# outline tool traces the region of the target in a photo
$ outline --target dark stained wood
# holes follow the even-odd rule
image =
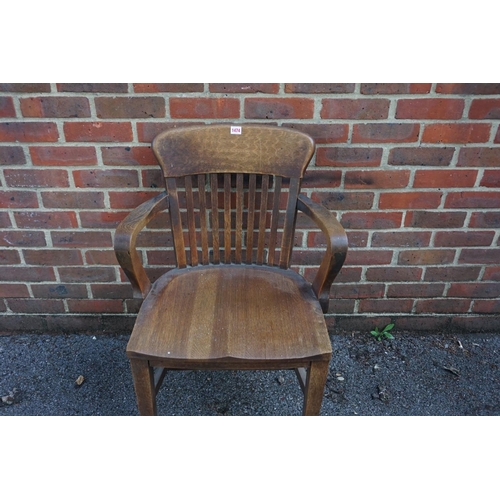
[[[155,395],[168,369],[295,369],[304,393],[304,415],[319,414],[331,355],[331,347],[323,313],[327,311],[329,290],[345,259],[347,248],[345,231],[328,210],[299,194],[302,176],[314,150],[313,140],[304,134],[285,128],[244,124],[241,136],[230,134],[230,124],[169,130],[160,134],[153,142],[153,148],[165,176],[166,191],[132,211],[116,230],[115,247],[118,260],[132,284],[135,296],[145,297],[126,350],[131,364],[140,414],[156,414]],[[178,269],[167,272],[151,286],[136,248],[137,233],[157,214],[168,207]],[[314,221],[326,236],[327,246],[323,259],[312,285],[288,268],[292,251],[297,209],[301,210]],[[152,368],[158,369],[156,379]]]

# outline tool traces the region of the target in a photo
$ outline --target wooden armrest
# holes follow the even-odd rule
[[[312,284],[312,288],[319,300],[321,306],[324,313],[328,312],[329,296],[330,288],[333,281],[338,274],[345,260],[347,253],[348,242],[345,230],[335,217],[326,208],[303,195],[299,195],[298,200],[298,209],[300,210],[314,221],[326,236],[327,244],[326,253],[322,261]]]
[[[120,265],[131,282],[133,289],[134,298],[144,298],[148,294],[151,287],[151,283],[144,269],[141,258],[136,249],[136,242],[137,236],[144,226],[160,212],[168,208],[168,194],[164,192],[143,203],[133,210],[118,226],[115,233],[114,242],[114,247],[117,259]]]

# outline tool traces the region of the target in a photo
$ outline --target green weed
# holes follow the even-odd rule
[[[393,335],[389,332],[395,326],[394,323],[392,323],[387,325],[381,330],[379,330],[377,326],[375,329],[370,332],[372,336],[373,336],[379,341],[383,339],[387,339],[391,340],[394,339]]]

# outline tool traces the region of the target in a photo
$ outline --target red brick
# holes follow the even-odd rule
[[[128,92],[128,83],[58,83],[57,88],[58,92],[98,93],[124,93]]]
[[[168,92],[179,93],[202,92],[204,91],[204,83],[133,83],[134,92],[139,93],[149,93]]]
[[[279,83],[213,83],[209,85],[209,92],[214,93],[262,93],[275,94],[279,92]]]
[[[355,124],[353,130],[352,143],[385,143],[396,142],[400,143],[407,142],[415,142],[418,140],[420,125],[411,123],[371,123],[367,124]]]
[[[79,212],[81,223],[82,228],[110,228],[115,229],[122,220],[127,216],[129,212],[116,212],[94,211],[81,211]]]
[[[67,122],[63,124],[66,141],[71,142],[120,142],[133,141],[131,124],[127,122]]]
[[[334,284],[331,290],[330,297],[333,298],[345,299],[354,298],[380,298],[384,295],[385,285],[381,284]]]
[[[8,96],[0,96],[0,118],[13,117],[17,116],[14,108],[13,101],[12,97]]]
[[[71,267],[59,267],[58,269],[61,281],[69,283],[81,283],[110,282],[116,281],[116,274],[113,267],[97,266],[96,267],[86,266],[82,267],[78,266],[73,266]]]
[[[52,192],[42,192],[42,199],[43,203],[46,208],[62,208],[66,209],[68,208],[81,209],[90,208],[94,209],[99,208],[104,208],[104,196],[102,192],[87,191],[83,192],[73,192],[56,191]]]
[[[0,246],[13,247],[35,247],[46,246],[45,237],[44,233],[41,231],[26,231],[9,230],[5,231],[0,231]]]
[[[22,148],[18,146],[0,146],[0,166],[13,165],[21,165],[26,164],[25,156]]]
[[[207,119],[214,118],[239,118],[240,114],[240,103],[239,99],[231,98],[209,98],[203,97],[195,98],[169,97],[170,111],[171,118],[203,118]]]
[[[500,314],[500,300],[475,300],[472,310],[473,313],[490,314]]]
[[[309,169],[306,173],[303,179],[302,184],[302,189],[313,188],[330,188],[339,187],[341,182],[341,172],[334,170],[325,170]]]
[[[349,127],[347,124],[325,124],[317,123],[313,124],[303,123],[284,123],[283,127],[297,130],[305,133],[311,136],[314,140],[316,144],[341,143],[347,142]]]
[[[371,84],[361,84],[361,94],[366,94],[370,95],[377,94],[426,94],[430,92],[431,86],[433,84],[419,83],[373,83]]]
[[[173,240],[170,232],[162,231],[143,231],[138,235],[137,242],[137,247],[160,247],[165,248],[173,246]]]
[[[499,125],[494,141],[494,143],[500,143],[500,125]]]
[[[472,101],[471,106],[469,110],[469,115],[468,115],[470,119],[500,119],[500,99],[476,99]]]
[[[51,92],[50,83],[0,83],[0,92],[25,93],[34,93]]]
[[[405,227],[411,227],[436,228],[458,228],[463,226],[466,216],[466,212],[427,211],[415,211],[407,212],[405,219]]]
[[[372,247],[417,247],[428,246],[430,241],[431,233],[427,231],[411,231],[397,232],[391,231],[389,232],[374,232],[372,236],[372,241],[371,243]]]
[[[474,228],[500,228],[500,212],[473,212],[469,223],[469,227]]]
[[[147,261],[150,266],[154,266],[175,265],[176,261],[175,260],[175,255],[173,251],[167,251],[163,250],[158,251],[152,250],[154,251],[147,251],[146,253],[147,257]]]
[[[500,167],[500,147],[495,148],[477,147],[470,148],[461,148],[456,166],[481,167]]]
[[[95,102],[97,117],[102,118],[160,118],[165,117],[165,101],[162,97],[156,96],[154,97],[96,97]]]
[[[132,287],[128,284],[114,283],[112,284],[92,284],[91,288],[94,299],[123,299],[132,298]]]
[[[490,267],[486,268],[485,272],[482,279],[484,281],[500,281],[500,266],[495,266],[497,267]]]
[[[500,170],[485,170],[482,177],[480,185],[486,187],[499,188],[500,186]]]
[[[424,281],[450,282],[465,281],[474,281],[478,278],[481,267],[477,266],[454,266],[446,265],[448,266],[438,267],[434,266],[426,268],[424,277]]]
[[[153,197],[155,193],[153,193],[150,191],[133,191],[129,192],[109,192],[110,204],[111,208],[115,209],[134,208]]]
[[[497,265],[500,261],[500,248],[495,248],[481,249],[475,248],[477,249],[463,249],[460,254],[459,261],[458,259],[459,264],[490,264]]]
[[[412,311],[413,301],[412,299],[365,299],[360,301],[358,311],[361,313],[409,313]]]
[[[475,246],[489,246],[492,242],[495,235],[495,231],[441,231],[436,233],[434,244],[435,247],[452,247]]]
[[[8,228],[12,227],[12,225],[10,219],[10,218],[7,212],[0,212],[0,228]]]
[[[285,83],[285,93],[301,93],[312,94],[335,93],[353,93],[355,88],[355,83]]]
[[[36,193],[32,191],[0,191],[0,208],[38,208],[38,201]]]
[[[244,105],[244,114],[245,118],[249,119],[304,119],[313,118],[314,110],[314,101],[308,98],[288,97],[286,98],[246,98]]]
[[[54,211],[50,212],[32,211],[27,211],[25,212],[16,212],[15,217],[17,225],[20,228],[46,229],[47,228],[74,228],[78,226],[75,212]]]
[[[13,249],[2,249],[4,250],[0,250],[0,264],[5,265],[7,265],[20,264],[21,260],[20,259],[19,253],[17,250]]]
[[[67,301],[69,312],[76,313],[109,313],[114,312],[118,313],[123,312],[123,301],[118,299],[98,300],[76,300],[70,299]]]
[[[11,282],[32,282],[55,281],[54,269],[52,267],[42,266],[27,266],[23,265],[21,266],[0,266],[0,275],[4,281]]]
[[[165,183],[161,170],[158,168],[156,169],[152,169],[142,170],[141,174],[142,180],[142,186],[145,187],[156,188],[163,187]]]
[[[46,170],[48,169],[24,169],[4,169],[5,177],[7,185],[13,187],[69,187],[68,173],[64,170],[54,169]]]
[[[59,117],[66,118],[81,118],[90,117],[90,106],[87,98],[83,97],[45,96],[44,97],[22,98],[20,101],[21,112],[24,117],[45,118]]]
[[[489,139],[491,125],[480,123],[436,123],[425,125],[422,140],[423,143],[454,143],[463,144],[468,143],[487,142]]]
[[[348,266],[356,266],[387,265],[391,263],[393,254],[393,250],[359,250],[355,249],[348,252],[345,263]]]
[[[8,283],[2,283],[2,286],[0,286],[0,298],[21,297],[28,297],[30,296],[28,288],[25,284],[15,283],[12,284]]]
[[[366,270],[366,281],[387,282],[391,282],[420,281],[422,274],[422,269],[415,267],[408,267],[389,266],[385,267],[371,267]]]
[[[87,264],[92,265],[103,265],[114,266],[118,265],[118,264],[114,250],[89,250],[85,252],[85,260]]]
[[[105,165],[116,166],[127,166],[150,165],[157,165],[158,163],[150,146],[120,147],[101,147],[103,161]]]
[[[415,313],[420,314],[430,313],[437,314],[448,314],[467,313],[471,304],[471,300],[464,299],[460,300],[448,299],[428,299],[424,300],[417,300]]]
[[[57,141],[59,136],[56,124],[47,122],[4,122],[0,124],[0,141],[5,142],[53,142]]]
[[[441,202],[442,193],[436,192],[397,192],[395,193],[381,193],[379,200],[379,209],[385,210],[386,209],[430,209],[437,208]]]
[[[364,192],[360,193],[344,192],[341,191],[337,192],[321,192],[312,194],[312,199],[320,203],[328,209],[331,210],[366,210],[372,208],[373,200],[374,196],[373,193]]]
[[[355,299],[331,299],[329,302],[329,306],[328,310],[330,314],[349,314],[354,312]]]
[[[96,187],[108,188],[111,187],[138,187],[139,185],[138,173],[136,170],[120,169],[93,169],[91,170],[77,170],[73,171],[75,186],[79,188]]]
[[[352,267],[344,266],[335,280],[338,283],[359,283],[361,280],[362,267]],[[309,271],[312,272],[308,275],[306,272],[306,276],[310,277],[312,283],[312,279],[316,276],[317,268],[310,268]]]
[[[445,285],[436,283],[405,283],[403,284],[392,284],[388,285],[387,294],[387,298],[396,298],[433,297],[440,297],[443,293]]]
[[[20,299],[11,299],[7,301],[10,308],[14,313],[38,313],[53,314],[65,312],[64,305],[62,300]]]
[[[500,84],[496,83],[441,83],[436,86],[436,93],[455,94],[500,94]]]
[[[458,187],[473,187],[475,183],[477,175],[477,170],[463,170],[449,169],[443,170],[425,169],[425,170],[416,170],[413,186],[415,188],[435,188]]]
[[[96,153],[94,147],[61,146],[30,146],[30,151],[33,165],[42,166],[89,166],[96,165],[97,161]]]
[[[160,133],[166,130],[175,129],[181,127],[183,128],[192,126],[203,125],[203,122],[170,122],[138,122],[137,124],[138,138],[139,142],[144,142],[151,143],[154,138]]]
[[[397,104],[396,113],[396,119],[458,119],[462,117],[465,102],[461,99],[429,98],[418,98],[416,99],[400,99]]]
[[[347,171],[345,174],[345,179],[344,184],[346,189],[386,189],[403,188],[407,186],[409,181],[410,171],[406,170],[396,170],[388,171],[382,170],[370,171]]]
[[[451,147],[397,147],[390,150],[388,163],[391,165],[402,165],[425,166],[448,166],[450,163],[455,149]]]
[[[459,192],[448,192],[445,204],[445,208],[471,208],[475,209],[484,208],[496,208],[500,207],[500,197],[498,193],[494,192],[466,191]]]
[[[37,285],[35,284],[31,286],[35,298],[66,298],[70,297],[77,298],[87,298],[88,296],[86,284],[73,284],[55,283],[53,284],[41,284]]]
[[[500,295],[500,282],[493,282],[491,283],[452,283],[448,291],[448,296],[451,297],[478,298],[498,298]]]
[[[389,229],[401,227],[402,213],[400,212],[390,212],[386,213],[376,212],[350,212],[342,214],[341,223],[345,229]]]
[[[368,232],[364,231],[349,231],[347,232],[349,244],[349,248],[362,247],[366,247],[368,240]],[[323,233],[319,233],[322,237],[323,237]]]
[[[321,166],[352,167],[376,167],[380,166],[382,154],[382,148],[368,148],[358,147],[354,148],[340,147],[318,147],[316,155],[316,165]]]
[[[47,266],[53,266],[62,265],[66,266],[75,265],[83,265],[81,254],[78,250],[49,249],[37,250],[24,249],[23,252],[26,264],[30,265]]]
[[[390,101],[386,99],[323,99],[320,115],[322,119],[348,119],[371,120],[384,119],[388,117]]]
[[[398,265],[411,265],[415,266],[424,265],[438,265],[449,264],[453,261],[455,254],[455,250],[417,249],[419,250],[404,250],[399,252],[398,261]]]
[[[106,231],[52,231],[51,236],[53,244],[56,247],[74,248],[103,247],[112,247],[112,240],[110,232]]]

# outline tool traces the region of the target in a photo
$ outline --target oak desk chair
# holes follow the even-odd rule
[[[314,151],[314,142],[308,135],[292,130],[273,126],[242,125],[240,134],[233,134],[230,124],[189,127],[162,132],[154,139],[152,146],[165,178],[166,191],[133,210],[116,229],[115,244],[117,258],[133,287],[135,296],[144,298],[127,347],[140,415],[156,415],[156,395],[167,370],[236,369],[295,369],[304,394],[303,415],[319,415],[332,351],[323,313],[327,312],[330,286],[343,264],[347,250],[347,238],[343,228],[329,211],[299,193],[302,178]],[[136,248],[136,239],[139,232],[154,216],[168,208],[177,268],[167,272],[151,286]],[[309,216],[326,235],[326,251],[312,285],[289,267],[294,238],[297,209]]]

